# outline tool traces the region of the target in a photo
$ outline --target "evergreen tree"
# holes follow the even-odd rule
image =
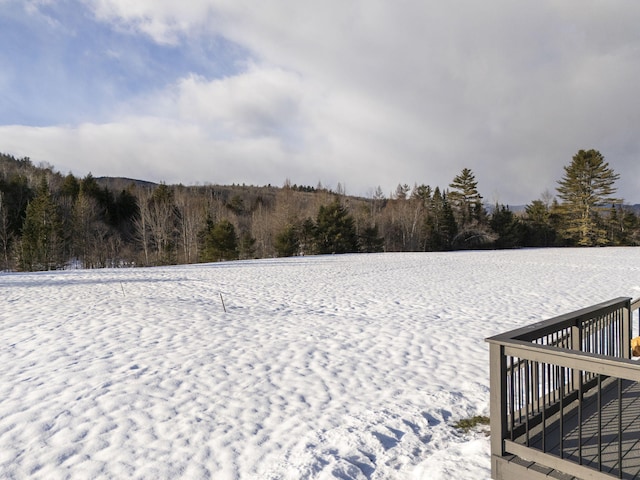
[[[460,174],[456,176],[450,185],[451,189],[447,197],[454,211],[458,225],[458,232],[452,243],[455,248],[477,248],[485,246],[493,242],[496,238],[488,224],[487,213],[482,203],[482,197],[477,190],[477,182],[474,175],[470,169],[464,168]]]
[[[237,215],[242,215],[245,211],[245,207],[243,198],[239,194],[235,194],[226,205],[228,209]]]
[[[316,248],[315,244],[316,238],[316,226],[311,218],[306,218],[303,222],[300,229],[299,236],[299,252],[303,255],[311,255],[316,253]]]
[[[300,243],[297,230],[295,226],[289,223],[285,228],[276,235],[274,246],[278,257],[290,257],[296,255],[298,252],[300,247]]]
[[[430,186],[422,184],[416,187],[415,185],[410,197],[418,199],[423,202],[423,206],[428,207],[428,204],[432,197],[433,192]]]
[[[622,206],[611,205],[606,221],[608,243],[611,245],[621,245],[621,241],[623,237],[624,231],[622,223],[623,218],[622,211]]]
[[[406,200],[408,197],[408,193],[409,195],[410,188],[408,184],[398,184],[398,185],[395,192],[395,198],[399,200]]]
[[[624,208],[622,215],[622,223],[621,244],[626,245],[631,245],[636,246],[640,245],[640,219],[630,208]]]
[[[9,228],[9,217],[7,203],[5,199],[6,195],[0,189],[0,248],[2,252],[2,267],[0,270],[10,270],[9,250],[13,237],[12,233]]]
[[[477,187],[477,182],[474,175],[470,169],[464,168],[459,175],[457,175],[449,186],[448,200],[456,215],[459,226],[463,228],[472,223],[482,223],[486,218],[486,213],[482,204],[482,197],[479,193]]]
[[[99,200],[101,196],[101,190],[95,178],[90,172],[81,180],[79,187],[79,191],[76,193],[82,192],[86,195],[95,199]]]
[[[524,227],[519,218],[515,216],[508,206],[496,204],[489,223],[492,229],[498,236],[494,243],[495,248],[509,248],[520,247],[523,245],[524,233]]]
[[[29,185],[27,177],[23,175],[12,175],[8,180],[0,182],[0,188],[4,193],[4,204],[7,211],[7,219],[9,232],[15,237],[19,237],[23,226],[27,207],[30,202],[35,196],[35,192]]]
[[[60,195],[70,197],[74,202],[77,197],[80,191],[80,184],[74,175],[68,174],[64,179],[62,184],[60,188]]]
[[[334,202],[328,205],[320,207],[317,217],[316,226],[316,247],[319,254],[328,254],[333,253],[338,254],[349,253],[358,251],[358,242],[353,217],[350,216],[345,206],[342,205],[339,200],[335,200]]]
[[[534,201],[530,204],[525,206],[525,215],[524,219],[525,225],[525,232],[524,245],[532,247],[548,247],[554,245],[556,233],[551,223],[551,213],[548,204],[539,199]]]
[[[139,210],[136,198],[131,192],[132,191],[123,189],[116,198],[110,219],[110,223],[118,228],[119,232],[126,238],[130,238],[133,232],[133,221],[139,213]]]
[[[453,240],[457,234],[458,230],[453,211],[448,202],[447,196],[442,194],[439,187],[435,187],[430,204],[430,209],[425,221],[426,237],[424,251],[445,251],[451,249]]]
[[[56,269],[62,267],[64,262],[62,255],[64,249],[62,229],[58,214],[57,206],[52,199],[46,179],[43,177],[35,198],[27,206],[25,219],[23,227],[19,263],[22,270],[28,271]]]
[[[255,249],[256,239],[252,237],[249,232],[243,232],[240,237],[238,245],[238,251],[240,259],[249,259],[254,258],[255,253]]]
[[[359,242],[360,246],[360,251],[364,253],[375,253],[384,251],[384,239],[379,236],[378,225],[374,225],[369,227],[364,228],[360,236]]]
[[[202,234],[203,242],[201,252],[201,260],[205,262],[212,262],[238,259],[238,239],[236,234],[234,225],[226,219],[216,223],[209,217],[206,222],[206,226]]]
[[[587,151],[581,150],[574,156],[571,163],[564,167],[565,173],[562,179],[558,183],[557,192],[562,202],[561,206],[565,224],[563,230],[566,237],[574,239],[578,245],[584,246],[601,245],[607,243],[607,233],[600,221],[600,212],[612,204],[621,203],[613,196],[616,190],[614,183],[619,177],[604,159],[603,155],[596,150],[591,149]]]

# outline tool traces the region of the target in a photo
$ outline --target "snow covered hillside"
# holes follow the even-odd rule
[[[483,432],[462,433],[452,426],[458,419],[489,414],[488,336],[619,296],[640,297],[640,248],[610,248],[324,256],[143,269],[76,271],[0,275],[0,478],[291,479],[411,479],[490,478],[489,441]]]

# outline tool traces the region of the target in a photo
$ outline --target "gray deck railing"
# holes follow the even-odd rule
[[[630,405],[637,393],[629,393],[629,385],[640,381],[640,365],[631,359],[630,339],[635,332],[640,332],[640,317],[636,329],[633,320],[634,312],[640,308],[640,301],[624,297],[612,300],[489,338],[490,350],[492,478],[496,479],[525,478],[546,478],[553,471],[584,479],[640,478],[640,458],[634,463],[629,449],[640,449],[637,442],[626,433],[632,419]]]

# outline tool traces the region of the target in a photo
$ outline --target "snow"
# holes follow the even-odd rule
[[[0,478],[289,479],[434,479],[490,477],[489,439],[483,431],[460,432],[453,427],[456,420],[489,413],[488,336],[620,296],[640,296],[640,248],[609,248],[319,256],[141,269],[84,270],[0,275]]]

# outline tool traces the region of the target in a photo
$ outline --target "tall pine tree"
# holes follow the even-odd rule
[[[557,188],[558,196],[562,201],[561,206],[564,219],[563,233],[567,237],[574,239],[577,244],[583,246],[602,245],[608,242],[606,229],[602,224],[600,217],[601,212],[610,208],[611,204],[617,204],[622,202],[614,197],[616,189],[613,184],[619,177],[604,159],[603,155],[598,150],[579,150],[569,165],[564,167],[565,173]]]
[[[473,173],[470,169],[464,168],[459,175],[457,175],[449,186],[451,190],[448,195],[448,200],[456,215],[458,223],[462,228],[470,224],[479,223],[486,219],[486,213],[482,204],[482,197],[479,193],[477,187],[477,182]]]

